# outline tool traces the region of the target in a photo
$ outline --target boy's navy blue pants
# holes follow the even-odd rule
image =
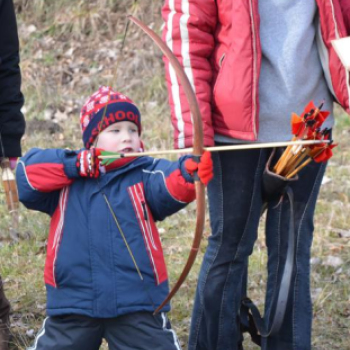
[[[138,312],[108,319],[93,318],[77,315],[69,315],[54,317],[47,317],[44,322],[42,328],[39,332],[32,347],[26,350],[97,350],[99,349],[103,339],[106,339],[110,350],[177,350],[182,350],[175,333],[172,329],[169,321],[164,313],[159,314],[155,316],[148,312]]]

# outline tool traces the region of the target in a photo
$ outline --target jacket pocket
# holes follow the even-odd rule
[[[216,92],[217,86],[218,86],[220,81],[222,78],[223,74],[222,74],[224,66],[225,61],[226,53],[223,53],[219,60],[218,64],[219,68],[219,71],[217,76],[215,82],[213,90],[213,94],[217,93]]]
[[[159,234],[150,210],[145,199],[143,183],[138,183],[128,188],[128,192],[136,215],[143,238],[153,271],[156,283],[158,285],[167,280],[168,277],[161,244]]]

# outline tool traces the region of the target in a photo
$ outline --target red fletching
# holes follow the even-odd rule
[[[325,148],[320,154],[313,158],[313,159],[316,163],[325,162],[333,155],[332,150],[329,148]]]
[[[313,157],[313,160],[318,163],[321,162],[325,162],[329,160],[333,155],[332,149],[338,145],[336,144],[326,144],[326,145],[321,153],[320,152],[317,156]],[[317,151],[316,155],[318,153]]]
[[[322,125],[330,113],[327,111],[321,111],[325,101],[323,101],[317,108],[311,100],[304,109],[303,113],[299,117],[296,113],[292,113],[291,118],[291,128],[294,136],[293,141],[300,140],[318,141],[321,143],[315,144],[305,145],[296,149],[291,146],[288,146],[273,169],[276,174],[290,178],[294,176],[302,169],[309,164],[311,160],[315,160],[315,162],[325,162],[331,158],[333,154],[332,150],[335,146],[330,139],[332,130],[325,128],[321,130]],[[304,160],[306,156],[308,159]]]
[[[316,123],[315,127],[318,128],[320,128],[321,127],[323,123],[329,115],[331,113],[328,111],[320,111],[316,117],[315,116]]]
[[[316,107],[312,101],[310,101],[304,110],[302,119],[295,114],[292,115],[292,126],[293,134],[300,137],[306,129],[307,139],[313,139],[313,134],[316,130],[320,128],[328,116],[329,116],[330,112],[326,111],[320,111],[323,105],[323,101],[319,107]],[[299,118],[305,123],[301,127]]]
[[[291,120],[292,134],[296,136],[297,137],[301,135],[305,129],[305,124],[303,118],[302,118],[295,113],[292,113]]]
[[[312,110],[315,111],[316,107],[313,102],[314,101],[310,101],[307,106],[306,106],[304,110],[303,115],[304,117],[307,113],[308,115]]]

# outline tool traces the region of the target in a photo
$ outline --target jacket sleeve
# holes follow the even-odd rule
[[[150,208],[153,216],[155,220],[159,221],[183,208],[195,199],[195,188],[192,177],[187,173],[184,167],[184,163],[188,156],[185,156],[174,162],[163,159],[155,159],[152,167],[148,169],[143,169],[144,179],[144,184],[146,201]]]
[[[16,178],[19,196],[20,201],[29,209],[41,211],[52,215],[55,210],[58,203],[60,191],[65,187],[71,185],[75,178],[79,177],[77,169],[75,165],[77,152],[68,150],[56,149],[48,149],[44,150],[36,148],[29,151],[26,155],[19,160],[16,172]]]
[[[345,28],[346,26],[347,35],[350,35],[350,1],[348,0],[339,0],[344,20]]]
[[[21,156],[21,147],[20,142],[25,130],[25,123],[21,108],[24,102],[23,96],[20,90],[21,82],[21,78],[19,64],[19,46],[16,19],[12,0],[2,0],[0,3],[0,128],[1,138],[6,157],[17,157]],[[0,146],[0,157],[4,156]]]
[[[165,26],[163,32],[163,39],[178,59],[184,69],[195,92],[203,119],[204,143],[207,147],[213,145],[214,131],[213,133],[211,110],[213,72],[209,61],[215,45],[214,38],[214,34],[217,22],[217,6],[215,0],[177,0],[179,1],[166,0],[162,11],[162,15],[165,22]],[[184,92],[168,59],[164,57],[165,68],[172,122],[174,130],[174,148],[192,147],[193,143],[193,127],[190,110]]]

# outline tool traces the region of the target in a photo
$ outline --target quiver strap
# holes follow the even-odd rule
[[[247,332],[251,335],[252,341],[261,347],[261,337],[267,337],[276,334],[280,329],[284,319],[288,299],[289,295],[292,277],[295,257],[295,238],[294,215],[294,204],[293,191],[288,185],[292,182],[299,180],[297,176],[290,179],[285,178],[272,172],[272,165],[277,161],[278,157],[276,150],[274,149],[270,156],[265,168],[263,176],[263,194],[264,203],[263,207],[266,208],[268,202],[280,199],[280,203],[285,197],[289,203],[288,244],[287,255],[277,299],[277,301],[271,301],[275,306],[275,310],[270,329],[265,320],[261,315],[257,307],[251,299],[244,297],[241,303],[240,315],[241,333]]]

